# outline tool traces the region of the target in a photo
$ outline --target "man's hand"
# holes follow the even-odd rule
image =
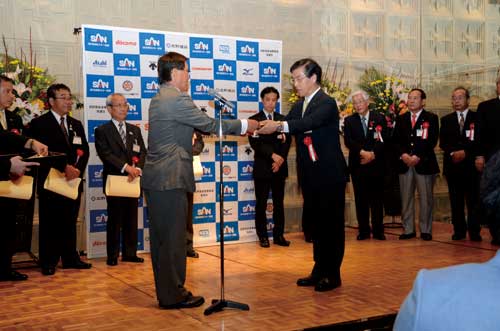
[[[374,152],[370,151],[366,151],[362,149],[360,152],[360,164],[363,165],[367,164],[371,162],[375,159],[375,155]]]
[[[45,145],[34,139],[33,140],[31,148],[34,151],[39,155],[42,156],[47,156],[48,154],[48,146]]]
[[[36,162],[27,162],[23,161],[21,156],[16,156],[11,158],[10,159],[11,165],[10,169],[10,173],[17,177],[19,177],[23,176],[25,172],[30,170],[29,166],[39,166],[40,164]]]
[[[453,155],[451,155],[452,161],[454,163],[458,163],[464,160],[466,155],[464,150],[453,151]]]
[[[275,173],[279,171],[281,165],[276,162],[273,162],[272,165],[272,172]]]
[[[132,167],[134,166],[127,165],[125,169],[125,170],[128,174],[128,181],[130,182],[134,180],[137,177],[142,175],[142,172],[140,168]]]
[[[485,162],[485,158],[482,156],[477,156],[475,159],[475,166],[477,170],[477,171],[482,172],[484,169]]]
[[[270,134],[276,132],[278,127],[280,123],[276,121],[266,120],[265,121],[261,121],[260,124],[261,127],[257,131],[258,134]]]
[[[257,130],[259,126],[259,122],[255,120],[251,119],[248,119],[247,121],[248,125],[247,129],[247,133],[252,134]]]
[[[72,180],[79,177],[80,173],[80,170],[77,168],[71,165],[66,165],[65,171],[64,171],[67,182],[68,181]]]
[[[411,166],[412,159],[410,155],[406,153],[404,153],[401,155],[401,159],[408,167],[412,167]]]
[[[272,157],[273,161],[279,165],[280,167],[284,162],[284,158],[281,156],[275,153],[273,153],[271,157]]]

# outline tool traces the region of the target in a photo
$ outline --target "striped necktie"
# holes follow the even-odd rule
[[[120,122],[119,125],[119,133],[121,138],[124,145],[126,146],[126,136],[125,131],[123,127],[124,126],[123,122]]]
[[[65,138],[68,143],[69,143],[69,139],[68,132],[66,128],[65,123],[64,124],[65,117],[60,117],[60,126]]]

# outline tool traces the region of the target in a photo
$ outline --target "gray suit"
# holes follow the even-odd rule
[[[149,124],[148,151],[142,177],[142,186],[144,190],[149,210],[151,253],[157,296],[160,305],[171,305],[185,300],[188,296],[188,292],[184,287],[186,272],[186,247],[185,236],[187,211],[187,192],[194,192],[195,186],[192,163],[192,138],[194,129],[206,132],[218,132],[219,125],[215,119],[209,117],[196,106],[189,95],[181,92],[174,87],[164,84],[151,102],[149,110]],[[227,120],[222,123],[224,134],[241,134],[241,122],[237,120]]]

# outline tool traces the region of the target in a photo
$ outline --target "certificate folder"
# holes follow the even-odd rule
[[[56,169],[51,168],[47,177],[44,183],[44,189],[48,190],[71,199],[76,200],[78,196],[79,190],[79,185],[81,181],[81,178],[77,178],[70,180],[66,180],[65,174]]]
[[[0,181],[0,197],[4,197],[8,198],[28,200],[31,199],[33,192],[33,183],[34,179],[30,176],[25,175],[14,181],[10,180],[6,181]]]
[[[140,177],[137,177],[130,182],[128,180],[128,176],[108,175],[106,181],[105,194],[108,196],[139,198],[141,190],[140,185]]]

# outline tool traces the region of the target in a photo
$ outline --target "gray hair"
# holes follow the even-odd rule
[[[121,96],[127,100],[123,94],[119,93],[113,93],[109,95],[106,98],[106,106],[110,106],[111,108],[112,104],[112,98],[115,96]]]
[[[363,97],[364,101],[368,101],[369,100],[369,96],[367,92],[363,90],[358,90],[351,93],[350,94],[347,99],[348,102],[352,102],[352,98],[356,95],[361,95]]]

